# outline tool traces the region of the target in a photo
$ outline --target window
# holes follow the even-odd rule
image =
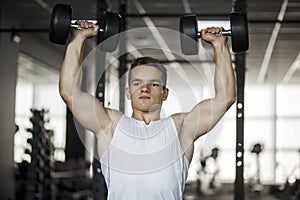
[[[30,144],[27,143],[27,139],[32,135],[25,130],[32,127],[30,120],[32,114],[30,111],[31,108],[40,110],[44,109],[49,111],[45,118],[50,122],[45,124],[45,128],[53,130],[54,134],[53,143],[56,150],[54,156],[55,160],[64,160],[64,154],[66,130],[66,108],[64,103],[60,98],[58,90],[58,71],[57,71],[41,62],[40,62],[25,54],[21,53],[18,60],[18,75],[16,93],[16,99],[15,122],[19,127],[19,131],[15,135],[15,154],[14,156],[15,162],[22,162],[22,160],[26,160],[30,161],[30,157],[24,153],[25,149],[30,149]]]

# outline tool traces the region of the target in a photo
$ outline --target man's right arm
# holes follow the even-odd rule
[[[95,97],[81,90],[82,72],[82,59],[84,44],[87,38],[91,37],[96,36],[99,28],[98,26],[91,24],[87,24],[89,29],[81,30],[76,30],[72,32],[72,38],[67,47],[64,60],[61,69],[60,77],[59,82],[59,88],[60,94],[62,98],[69,108],[74,116],[79,122],[83,126],[96,134],[106,129],[111,127],[114,123],[116,123],[121,114],[117,111],[105,108]]]

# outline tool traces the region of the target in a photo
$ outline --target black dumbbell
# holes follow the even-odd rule
[[[72,10],[71,5],[61,4],[56,4],[52,11],[49,30],[49,37],[50,41],[56,44],[60,44],[65,45],[67,41],[71,28],[81,29],[79,25],[75,23],[78,20],[72,20]],[[95,20],[85,20],[100,25],[99,34],[100,40],[103,41],[115,35],[118,35],[111,39],[107,42],[100,45],[101,50],[110,52],[114,51],[117,47],[119,40],[118,33],[120,33],[121,25],[121,16],[118,14],[104,11],[106,12],[101,13],[101,18],[100,16],[101,21]]]
[[[249,47],[248,28],[248,23],[246,14],[242,13],[237,13],[235,12],[230,14],[230,22],[231,30],[224,30],[217,34],[231,36],[232,48],[233,52],[240,52],[247,51]],[[180,18],[180,40],[182,53],[188,55],[194,55],[198,54],[198,41],[197,43],[198,38],[201,38],[201,30],[198,30],[198,22],[196,15],[192,14],[190,15],[186,15]]]

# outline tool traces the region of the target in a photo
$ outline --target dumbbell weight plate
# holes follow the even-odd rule
[[[111,52],[115,50],[117,48],[119,40],[119,35],[121,28],[121,17],[119,14],[108,12],[103,12],[100,17],[99,24],[100,28],[104,30],[104,31],[99,32],[99,38],[100,48],[102,51]]]
[[[181,49],[183,54],[188,55],[197,55],[198,53],[198,44],[197,39],[198,41],[197,32],[198,31],[197,20],[196,15],[187,15],[180,18],[180,33],[181,31],[180,37]]]
[[[242,13],[231,13],[230,17],[231,31],[232,48],[233,52],[240,52],[247,51],[249,47],[248,28],[248,23],[246,14]]]
[[[70,26],[72,14],[72,9],[70,5],[60,4],[56,4],[52,11],[49,30],[49,37],[50,41],[54,43],[59,44],[65,45],[70,31]]]

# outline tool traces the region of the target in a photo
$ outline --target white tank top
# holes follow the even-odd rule
[[[172,118],[170,117],[156,121],[153,121],[148,125],[141,121],[123,115],[118,124],[114,133],[110,146],[102,156],[100,160],[102,172],[105,178],[108,190],[108,200],[177,200],[182,199],[183,193],[188,171],[189,163],[180,145],[176,128]]]

